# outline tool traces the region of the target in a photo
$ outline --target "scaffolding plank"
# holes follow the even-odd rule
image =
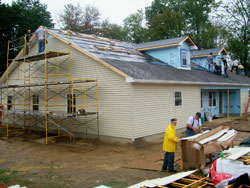
[[[33,55],[21,57],[20,58],[16,58],[15,61],[21,62],[25,61],[26,62],[30,62],[43,60],[45,59],[45,55],[46,55],[46,58],[52,58],[60,56],[68,55],[70,53],[66,52],[61,52],[53,51],[49,51],[47,52],[45,53],[45,52]]]

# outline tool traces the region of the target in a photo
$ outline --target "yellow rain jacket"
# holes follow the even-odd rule
[[[177,139],[175,131],[175,126],[170,123],[167,129],[166,128],[165,138],[164,136],[163,150],[167,152],[176,152],[178,139]]]

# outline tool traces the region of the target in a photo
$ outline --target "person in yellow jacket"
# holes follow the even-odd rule
[[[174,170],[174,155],[176,151],[177,147],[178,137],[177,139],[176,134],[175,127],[176,129],[177,120],[178,119],[174,118],[170,120],[172,121],[171,122],[166,130],[165,137],[164,136],[163,150],[167,152],[165,153],[164,158],[164,162],[162,168],[163,171],[167,170],[167,167],[169,172],[176,172],[176,170]]]

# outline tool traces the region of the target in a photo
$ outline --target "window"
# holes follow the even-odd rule
[[[187,52],[182,50],[181,55],[182,62],[182,66],[187,66]]]
[[[38,111],[39,109],[39,96],[35,94],[32,96],[33,102],[33,111]]]
[[[12,96],[8,96],[8,106],[7,104],[8,110],[10,110],[12,109]]]
[[[175,94],[175,106],[182,106],[182,95],[181,91],[176,91]]]
[[[216,105],[216,94],[214,90],[213,92],[209,92],[209,107],[215,107]]]
[[[71,114],[75,114],[76,110],[76,96],[77,95],[73,94],[73,97],[72,96],[72,94],[68,94],[67,97],[67,112]],[[73,98],[73,103],[72,102],[72,98]],[[72,111],[73,109],[73,113]]]
[[[250,99],[250,90],[248,90],[249,96]]]

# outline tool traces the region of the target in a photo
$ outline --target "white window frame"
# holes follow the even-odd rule
[[[209,91],[208,96],[208,106],[211,108],[216,107],[217,104],[216,103],[217,103],[216,98],[216,92],[214,91]],[[212,98],[210,99],[210,93],[212,93]],[[211,101],[212,105],[210,105],[210,101]],[[214,103],[215,102],[215,105]]]
[[[184,105],[183,104],[182,91],[178,91],[174,91],[174,106],[177,107]],[[176,105],[176,102],[178,101],[175,101],[179,99],[177,98],[176,97],[176,93],[179,92],[181,94],[180,97],[180,103],[181,101],[180,105]]]
[[[7,99],[8,101],[7,102],[7,106],[8,110],[12,110],[13,98],[13,96],[12,95],[8,95]]]
[[[187,55],[188,57],[188,52],[186,50],[182,49],[181,52],[181,66],[183,67],[187,67],[188,65],[188,60]],[[185,54],[186,65],[185,63],[185,66],[183,62],[184,58],[183,59],[184,55],[182,54]]]
[[[33,110],[34,111],[39,111],[39,95],[35,94],[33,96],[32,94],[32,98],[33,108],[32,106]]]

